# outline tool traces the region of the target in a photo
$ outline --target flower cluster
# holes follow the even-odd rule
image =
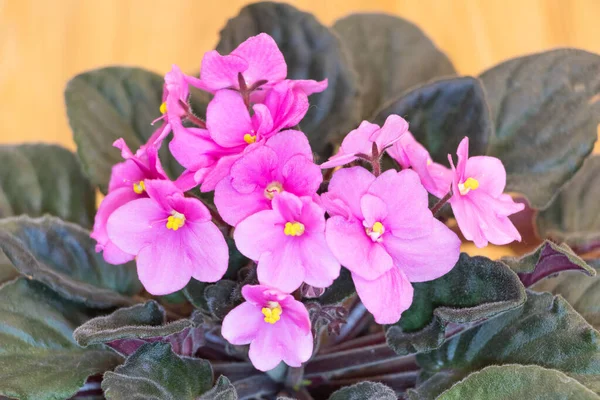
[[[125,161],[114,166],[107,196],[99,208],[92,235],[108,263],[119,264],[136,259],[139,277],[148,292],[159,296],[183,289],[192,277],[205,283],[221,280],[228,267],[228,248],[222,232],[228,229],[213,222],[213,211],[189,191],[197,187],[203,192],[213,191],[219,221],[234,226],[233,237],[238,250],[256,263],[258,285],[246,285],[241,290],[245,300],[224,318],[221,335],[234,345],[250,344],[249,357],[258,370],[270,370],[282,361],[291,366],[299,366],[312,356],[313,344],[309,314],[303,303],[294,298],[302,284],[317,288],[328,288],[340,274],[341,265],[350,270],[358,296],[379,324],[394,324],[413,301],[413,283],[434,280],[451,270],[459,257],[460,240],[456,234],[436,218],[428,206],[428,192],[450,203],[464,237],[483,247],[489,242],[500,244],[521,239],[507,216],[523,208],[504,193],[505,171],[499,160],[489,157],[468,157],[468,139],[459,145],[457,166],[451,169],[431,161],[428,151],[413,138],[404,119],[392,114],[382,127],[366,121],[344,138],[338,153],[320,166],[315,164],[309,141],[297,127],[309,108],[309,95],[325,90],[328,82],[286,79],[287,65],[274,40],[264,33],[247,40],[227,56],[212,50],[204,55],[199,79],[185,74],[175,65],[165,77],[161,124],[146,144],[133,154],[122,140],[115,142]],[[162,169],[157,153],[165,138],[172,134],[169,151],[186,170],[173,182]],[[213,94],[203,121],[194,114],[189,103],[190,85]],[[350,164],[356,165],[338,170],[329,179],[327,192],[319,193],[324,179],[321,170]],[[380,159],[386,153],[398,162],[401,169],[381,172]],[[355,164],[370,163],[372,172]]]

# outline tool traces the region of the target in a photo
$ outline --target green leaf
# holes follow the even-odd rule
[[[388,103],[377,112],[374,122],[382,125],[390,114],[396,114],[406,118],[410,125],[410,131],[419,142],[425,146],[430,153],[433,160],[439,163],[448,164],[448,154],[455,154],[459,143],[465,136],[469,137],[469,151],[471,156],[485,154],[489,138],[492,134],[493,124],[483,88],[479,80],[471,77],[461,77],[435,81],[413,89],[393,101]]]
[[[329,398],[329,400],[397,400],[398,397],[392,389],[380,383],[372,382],[361,382],[354,385],[343,388],[333,393]]]
[[[14,279],[20,275],[18,271],[15,268],[10,261],[4,254],[1,250],[0,253],[0,284]]]
[[[212,370],[209,361],[195,358],[180,357],[173,353],[169,344],[163,343],[147,343],[142,346],[126,360],[124,364],[116,368],[114,372],[105,373],[102,385],[106,398],[110,400],[119,400],[123,399],[132,400],[193,400],[211,388],[212,384]]]
[[[198,400],[238,400],[238,396],[235,388],[228,378],[222,375],[218,378],[214,387],[209,391],[203,394]]]
[[[135,304],[129,296],[139,292],[141,288],[133,263],[117,266],[110,265],[104,262],[101,254],[94,252],[95,243],[89,236],[89,232],[77,225],[65,222],[53,217],[45,217],[33,219],[25,216],[0,219],[0,248],[20,273],[47,285],[64,297],[95,308],[107,308]]]
[[[41,216],[47,213],[89,228],[93,223],[95,211],[95,191],[83,173],[79,162],[75,155],[63,147],[47,144],[28,144],[15,146],[0,146],[0,163],[2,167],[0,174],[0,217],[6,217],[24,214],[31,216]]]
[[[325,292],[319,298],[313,299],[323,305],[328,305],[339,304],[352,295],[355,294],[355,287],[353,283],[350,271],[342,267],[339,277],[334,280],[333,284],[325,290]]]
[[[437,350],[417,355],[417,363],[423,368],[421,384],[417,389],[426,398],[433,398],[469,373],[491,365],[514,364],[533,365],[560,370],[596,392],[600,391],[600,333],[592,328],[562,297],[546,293],[539,294],[529,291],[527,302],[521,307],[504,313],[449,339]]]
[[[597,136],[597,126],[600,121],[600,105],[598,94],[600,90],[600,56],[577,49],[559,49],[517,58],[499,64],[481,75],[496,128],[495,135],[491,136],[487,155],[501,158],[507,172],[507,190],[524,194],[533,208],[543,209],[547,207],[558,191],[578,171],[586,157],[592,152]]]
[[[588,252],[600,246],[600,194],[600,156],[591,156],[575,176],[560,192],[547,209],[539,212],[536,221],[538,234],[543,238],[550,238],[555,241],[563,241],[580,253]]]
[[[597,260],[590,263],[594,266],[595,276],[592,277],[573,271],[562,272],[559,276],[541,281],[535,285],[532,289],[540,292],[546,291],[564,297],[567,302],[584,318],[593,326],[597,329],[600,329],[600,262]]]
[[[123,138],[133,152],[142,145],[160,125],[150,125],[160,114],[159,108],[162,102],[163,78],[159,75],[139,68],[117,67],[106,67],[85,72],[74,77],[68,84],[65,91],[65,98],[67,113],[79,156],[88,175],[94,184],[99,186],[105,194],[113,165],[122,161],[119,150],[111,146],[116,139]],[[165,169],[171,165],[169,159],[165,157],[169,149],[164,146],[161,156]]]
[[[563,399],[598,400],[600,397],[575,380],[558,371],[537,366],[504,365],[502,366],[491,366],[472,374],[440,395],[436,400],[453,400],[476,399],[496,400],[513,399]]]
[[[89,376],[99,374],[112,368],[121,362],[121,357],[108,350],[84,349],[78,347],[71,337],[73,329],[88,319],[87,310],[83,305],[65,300],[43,284],[20,277],[15,281],[6,284],[0,288],[0,383],[0,394],[25,400],[60,400],[69,398],[79,390]]]
[[[332,149],[330,142],[341,137],[357,126],[360,121],[360,109],[356,74],[352,69],[350,56],[346,52],[340,40],[334,32],[317,21],[313,15],[299,10],[288,4],[269,2],[261,2],[248,5],[241,10],[238,16],[232,18],[220,32],[221,37],[216,49],[222,54],[227,54],[248,38],[263,32],[272,36],[278,45],[287,63],[288,79],[310,79],[319,80],[328,79],[328,89],[322,93],[311,95],[309,99],[311,107],[300,124],[301,130],[307,134],[313,150],[319,154],[328,156]]]
[[[524,303],[526,299],[525,290],[517,275],[504,264],[481,256],[471,257],[462,252],[456,266],[448,273],[442,277],[432,281],[420,283],[413,283],[414,291],[413,302],[410,308],[403,313],[399,322],[388,327],[386,334],[388,344],[400,355],[430,350],[439,347],[444,341],[446,324],[451,323],[463,324],[475,322],[515,308]]]
[[[590,276],[596,275],[596,271],[577,255],[565,243],[558,245],[549,241],[544,241],[544,243],[531,253],[518,257],[505,257],[500,260],[506,264],[517,274],[522,282],[526,287],[530,287],[537,282],[553,274],[569,270],[576,270],[584,273]]]

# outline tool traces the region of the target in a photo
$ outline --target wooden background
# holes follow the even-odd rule
[[[219,29],[248,1],[232,0],[0,0],[0,143],[43,141],[58,143],[74,148],[65,114],[62,92],[65,84],[71,76],[85,70],[109,64],[138,65],[163,74],[173,62],[187,71],[192,71],[199,66],[203,52],[213,48],[217,41]],[[391,13],[417,23],[449,56],[462,74],[475,74],[505,59],[522,54],[563,46],[573,46],[600,53],[600,0],[301,0],[289,2],[303,10],[312,12],[326,25],[349,13],[365,11]]]

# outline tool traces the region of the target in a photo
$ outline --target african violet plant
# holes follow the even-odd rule
[[[2,147],[0,246],[5,255],[0,266],[0,395],[22,399],[249,399],[253,398],[342,399],[441,399],[600,398],[599,278],[593,278],[600,263],[594,255],[600,244],[599,193],[600,161],[592,154],[600,112],[600,56],[573,49],[556,50],[509,60],[476,77],[457,77],[451,63],[416,26],[390,15],[358,14],[341,19],[329,30],[309,15],[284,4],[260,3],[247,6],[223,28],[217,50],[204,54],[199,75],[185,75],[176,65],[164,77],[136,68],[112,67],[82,73],[69,82],[65,94],[68,116],[78,148],[78,157],[55,145],[30,145]],[[522,241],[528,254],[497,260],[460,254],[461,237],[479,247]],[[95,187],[106,195],[96,211]]]

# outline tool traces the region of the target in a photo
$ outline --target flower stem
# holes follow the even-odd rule
[[[450,190],[444,197],[437,202],[431,210],[432,214],[435,216],[440,210],[448,201],[452,196],[452,190]]]

